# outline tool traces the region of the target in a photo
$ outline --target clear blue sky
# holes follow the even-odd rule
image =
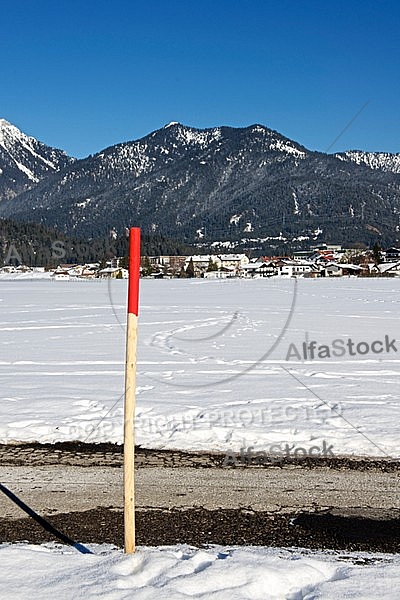
[[[116,143],[139,138],[173,120],[199,128],[219,125],[242,126],[260,123],[278,131],[312,149],[325,151],[365,103],[370,102],[330,151],[357,149],[400,152],[400,5],[397,1],[225,0],[164,0],[112,0],[23,1],[2,3],[1,23],[0,115],[30,135],[80,158]]]

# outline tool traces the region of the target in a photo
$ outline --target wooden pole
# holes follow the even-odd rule
[[[139,282],[140,270],[140,228],[131,228],[129,244],[129,272],[126,350],[125,393],[124,416],[124,538],[124,545],[125,553],[135,553],[135,510],[134,487],[134,427],[136,392],[136,373],[137,351]]]

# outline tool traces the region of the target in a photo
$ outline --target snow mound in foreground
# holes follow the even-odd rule
[[[394,600],[400,585],[400,556],[316,552],[247,547],[227,548],[215,546],[206,550],[183,546],[152,548],[141,547],[133,556],[125,556],[120,550],[108,545],[90,545],[93,554],[79,554],[73,549],[55,543],[38,546],[23,544],[0,544],[0,560],[2,565],[0,581],[3,596],[10,600],[21,600],[30,597],[52,600],[57,597],[61,600],[86,598],[110,600],[136,599],[177,600],[191,598],[202,600],[283,600],[322,598],[326,600],[353,598],[372,600],[381,597]]]

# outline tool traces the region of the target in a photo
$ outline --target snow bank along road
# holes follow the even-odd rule
[[[138,449],[136,480],[139,542],[145,544],[182,543],[236,543],[289,545],[367,550],[398,551],[400,542],[399,475],[400,467],[398,461],[362,459],[322,459],[297,462],[287,461],[278,466],[222,467],[224,456],[220,454]],[[0,481],[33,509],[43,515],[47,515],[52,523],[81,541],[122,544],[122,453],[119,445],[66,443],[53,445],[30,444],[17,446],[7,445],[0,446]],[[28,540],[42,542],[51,538],[23,514],[5,495],[0,494],[0,541]]]

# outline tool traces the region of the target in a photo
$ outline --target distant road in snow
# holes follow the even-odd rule
[[[369,515],[389,514],[400,507],[399,462],[355,460],[348,464],[347,460],[326,462],[337,467],[330,468],[321,461],[310,468],[304,463],[283,465],[279,467],[249,467],[223,468],[221,455],[152,451],[140,449],[137,456],[136,501],[138,509],[173,508],[184,509],[202,507],[210,510],[243,508],[278,513],[335,509]],[[93,451],[94,445],[87,448],[82,444],[75,447],[27,446],[0,446],[0,481],[35,510],[47,515],[105,507],[122,508],[122,454],[119,446],[105,445],[103,450]],[[22,517],[21,510],[0,493],[0,515],[10,518]]]

